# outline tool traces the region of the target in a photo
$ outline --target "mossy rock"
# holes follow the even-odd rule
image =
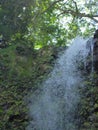
[[[46,47],[39,50],[35,50],[35,52],[32,52],[32,49],[26,48],[22,45],[23,46],[16,45],[12,45],[7,48],[0,50],[0,69],[1,67],[0,76],[0,102],[0,130],[24,130],[26,127],[28,122],[28,118],[27,114],[28,110],[25,100],[27,95],[32,91],[33,92],[37,89],[40,83],[47,78],[48,74],[50,73],[53,68],[55,59],[53,55],[54,55],[54,49],[51,47]]]

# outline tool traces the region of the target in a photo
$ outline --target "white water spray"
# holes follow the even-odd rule
[[[55,66],[53,71],[48,79],[43,83],[42,87],[42,91],[38,93],[36,91],[32,96],[32,102],[30,105],[30,115],[32,119],[29,126],[28,126],[27,130],[78,130],[77,125],[78,119],[75,118],[76,111],[78,102],[79,102],[80,98],[78,91],[78,87],[83,87],[83,79],[81,74],[81,70],[79,69],[79,65],[80,67],[82,62],[83,63],[85,69],[86,62],[86,58],[88,54],[88,49],[87,51],[86,43],[87,41],[81,38],[76,38],[72,45],[66,50],[65,51],[63,55],[59,58]]]

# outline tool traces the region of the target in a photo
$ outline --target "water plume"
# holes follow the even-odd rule
[[[32,95],[30,107],[30,115],[32,118],[32,120],[27,128],[27,130],[78,130],[78,128],[77,124],[79,121],[80,120],[76,117],[77,109],[78,102],[80,101],[80,96],[78,92],[78,87],[83,87],[83,79],[84,81],[81,71],[81,65],[85,70],[86,66],[86,60],[88,53],[87,44],[87,40],[77,37],[72,44],[57,61],[53,70],[50,75],[50,77],[41,85],[42,90],[37,93],[38,92],[33,93]],[[93,48],[92,51],[93,53]],[[93,67],[93,62],[92,65]]]

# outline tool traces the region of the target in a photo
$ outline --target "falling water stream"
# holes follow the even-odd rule
[[[81,73],[81,69],[79,68],[80,67],[82,62],[85,70],[86,62],[86,58],[88,54],[88,51],[86,43],[88,41],[81,38],[76,38],[72,44],[71,45],[58,60],[55,65],[55,66],[48,79],[43,83],[41,87],[43,89],[40,91],[36,92],[32,95],[30,107],[30,115],[32,119],[27,129],[28,130],[78,130],[77,124],[79,119],[75,116],[77,112],[77,105],[80,99],[80,96],[78,92],[78,87],[83,87],[83,77]],[[92,68],[93,66],[93,60],[92,62]],[[91,48],[92,50],[93,53],[93,48]],[[93,67],[92,70],[93,72]]]

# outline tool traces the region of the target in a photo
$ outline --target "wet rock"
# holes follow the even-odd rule
[[[94,45],[93,52],[94,64],[95,71],[97,71],[98,73],[98,28],[95,32],[93,39],[94,39]]]
[[[93,38],[95,38],[93,39],[98,38],[98,28],[95,32],[95,33]]]
[[[94,35],[92,39],[91,37],[87,42],[87,46],[88,54],[86,61],[86,68],[88,75],[91,71],[93,65],[93,67],[95,72],[98,73],[98,30],[96,30]]]

